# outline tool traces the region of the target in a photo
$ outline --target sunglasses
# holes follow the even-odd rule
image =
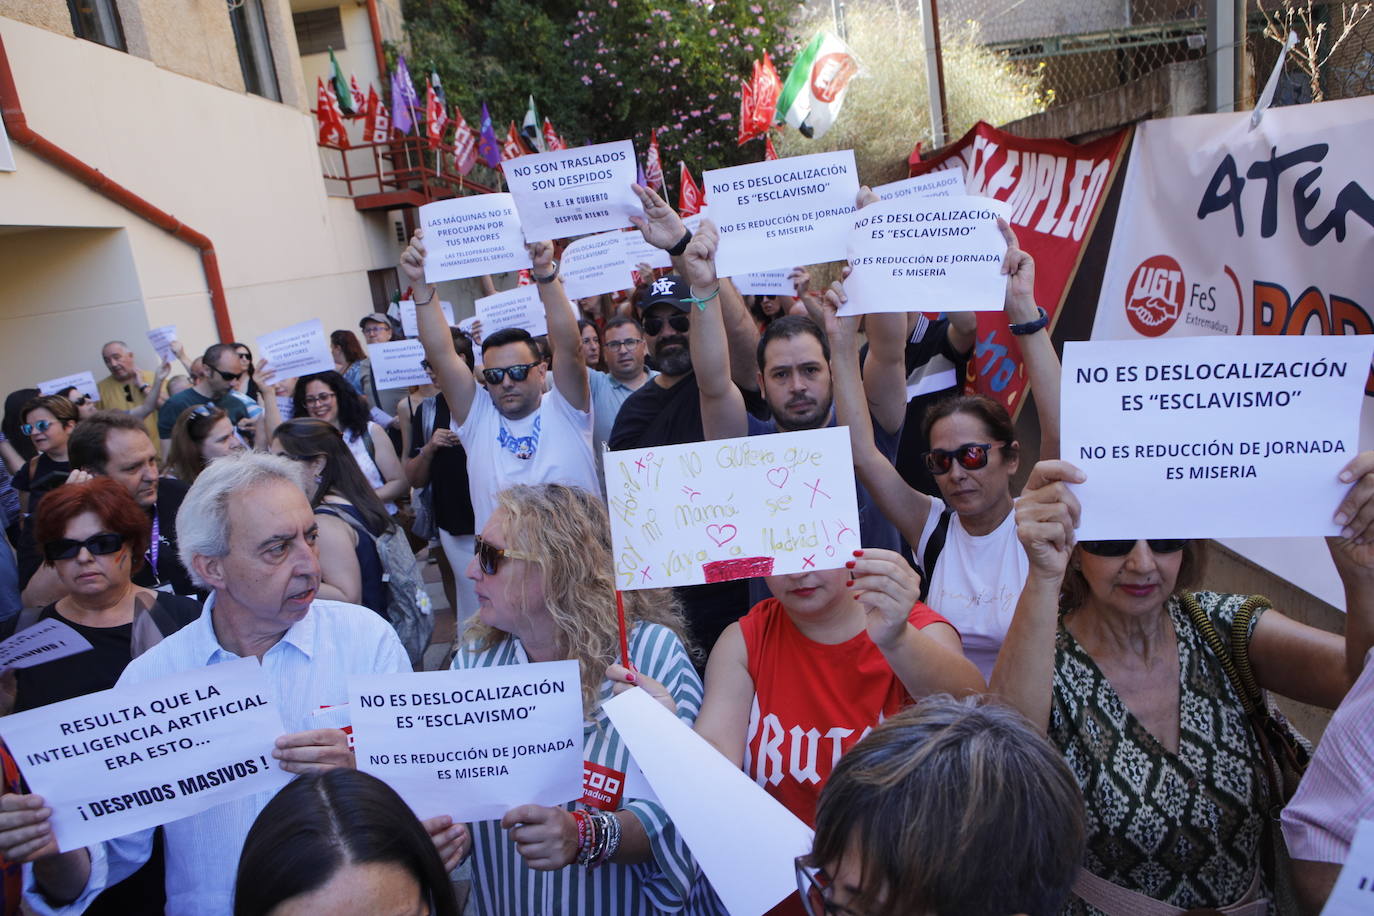
[[[1135,547],[1137,540],[1099,540],[1097,541],[1080,541],[1079,545],[1086,552],[1095,556],[1117,558],[1127,556]],[[1164,554],[1175,553],[1184,549],[1188,542],[1186,539],[1148,539],[1146,542],[1154,554]]]
[[[25,423],[20,426],[21,433],[27,436],[31,435],[35,432],[45,432],[52,427],[58,425],[54,421],[46,420],[40,420],[34,423]]]
[[[642,343],[642,338],[628,338],[611,341],[606,341],[604,345],[606,349],[613,351],[626,350],[630,349]]]
[[[70,539],[59,539],[44,545],[44,555],[48,563],[76,558],[84,547],[93,556],[103,556],[117,553],[127,541],[124,535],[113,533],[101,533],[81,541]]]
[[[674,314],[666,317],[666,323],[674,330],[680,333],[687,333],[690,326],[690,320],[686,315]],[[643,328],[648,336],[658,336],[663,329],[665,322],[663,317],[656,316],[643,319]]]
[[[229,382],[233,382],[239,379],[244,373],[241,371],[237,373],[231,373],[221,370],[215,370],[224,381]]]
[[[932,449],[923,454],[927,469],[934,475],[940,475],[950,472],[955,461],[965,470],[975,470],[983,468],[987,465],[992,447],[1009,444],[1004,440],[993,443],[966,443],[953,450]]]
[[[534,556],[529,554],[495,546],[484,540],[478,534],[474,539],[476,555],[480,570],[486,575],[495,575],[503,558],[534,560]]]
[[[518,364],[506,367],[485,368],[482,370],[484,378],[489,385],[500,385],[508,373],[513,382],[521,382],[525,381],[531,369],[542,364],[540,361],[536,363]]]

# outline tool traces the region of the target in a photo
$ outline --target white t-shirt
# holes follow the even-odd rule
[[[540,407],[520,420],[508,420],[501,415],[486,390],[476,391],[466,420],[456,431],[468,457],[468,474],[476,529],[479,533],[497,504],[496,496],[501,490],[517,484],[560,483],[584,488],[595,494],[600,493],[592,445],[593,417],[591,410],[579,411],[569,404],[556,387],[543,395]]]
[[[1014,510],[993,532],[982,536],[969,535],[956,514],[951,517],[945,544],[934,565],[927,604],[948,619],[961,634],[965,655],[979,668],[985,679],[989,678],[1028,574],[1028,558],[1017,537]],[[935,498],[921,536],[917,555],[920,559],[945,507],[942,500]]]

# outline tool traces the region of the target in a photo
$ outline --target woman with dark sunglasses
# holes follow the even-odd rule
[[[70,435],[79,420],[78,408],[66,398],[56,395],[34,397],[26,402],[21,410],[20,432],[28,437],[37,454],[14,474],[13,486],[21,494],[21,504],[25,512],[35,511],[37,504],[37,497],[63,481],[71,469],[67,449]]]
[[[959,630],[966,655],[987,679],[1015,609],[1015,599],[1025,580],[1028,562],[1016,538],[1011,482],[1020,467],[1020,448],[1008,410],[998,402],[983,396],[960,396],[940,402],[928,409],[921,426],[931,447],[924,457],[941,494],[936,499],[910,486],[874,442],[872,419],[860,374],[856,317],[838,318],[835,312],[848,297],[838,281],[826,294],[823,310],[832,349],[831,366],[838,422],[849,426],[856,473],[875,503],[913,549],[915,561],[924,572],[922,599]],[[1060,365],[1046,329],[1048,321],[1034,299],[1034,263],[1005,221],[998,221],[1007,245],[1002,271],[1008,276],[1004,308],[1009,327],[1019,342],[1025,371],[1036,397],[1040,427],[1040,455],[1057,458],[1059,438],[1059,387]]]
[[[67,595],[37,612],[20,615],[19,630],[44,620],[56,620],[72,628],[92,645],[91,650],[14,672],[14,711],[33,709],[113,687],[132,658],[198,617],[202,608],[195,600],[134,585],[130,578],[145,561],[150,535],[147,515],[120,484],[105,476],[61,486],[44,496],[35,515],[35,537],[46,564],[54,570]],[[164,895],[161,858],[156,858],[126,879],[104,891],[84,912],[99,914],[137,914],[161,912]]]
[[[1067,485],[1084,481],[1083,472],[1062,461],[1037,464],[1016,507],[1018,535],[1029,557],[1030,571],[992,677],[991,689],[1018,708],[1060,748],[1080,782],[1087,808],[1088,850],[1069,914],[1120,913],[1131,900],[1137,914],[1254,904],[1252,909],[1227,911],[1266,914],[1275,876],[1260,868],[1282,799],[1272,797],[1262,754],[1245,708],[1205,631],[1209,622],[1229,656],[1246,646],[1257,685],[1305,703],[1334,709],[1359,674],[1374,633],[1374,452],[1363,453],[1344,469],[1340,478],[1353,486],[1335,513],[1350,521],[1344,537],[1327,539],[1332,557],[1345,586],[1349,611],[1345,639],[1298,623],[1258,599],[1194,590],[1202,576],[1202,544],[1191,540],[1074,541],[1080,504]]]
[[[473,668],[571,659],[580,662],[582,703],[585,719],[583,758],[596,774],[624,783],[623,797],[595,797],[594,789],[578,803],[552,807],[530,804],[513,807],[502,819],[473,823],[473,896],[469,911],[488,916],[552,913],[642,916],[667,912],[714,913],[692,857],[662,807],[624,781],[630,764],[629,752],[601,706],[615,693],[641,683],[690,726],[701,703],[701,685],[684,644],[684,625],[671,592],[631,591],[623,593],[632,673],[617,664],[620,654],[609,520],[598,494],[559,484],[509,487],[496,496],[496,506],[476,540],[476,554],[466,573],[475,581],[479,619],[459,638],[453,668]]]

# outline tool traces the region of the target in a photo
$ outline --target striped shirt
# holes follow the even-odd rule
[[[1374,650],[1366,655],[1363,671],[1332,717],[1294,796],[1282,813],[1283,833],[1291,858],[1344,865],[1356,830],[1362,820],[1374,819],[1374,788],[1370,782],[1370,774],[1374,772]]]
[[[306,616],[294,625],[260,659],[287,733],[347,726],[347,708],[320,709],[324,706],[346,707],[349,697],[346,683],[352,674],[399,673],[413,670],[393,628],[376,613],[356,605],[316,599]],[[232,911],[232,899],[238,859],[249,828],[274,793],[264,792],[227,802],[165,825],[167,916],[228,916]],[[118,684],[140,683],[239,658],[220,646],[212,624],[213,593],[200,617],[129,663]],[[150,856],[153,834],[151,828],[91,847],[91,873],[84,893],[66,907],[51,907],[33,884],[32,866],[25,866],[26,899],[36,914],[80,914],[101,891],[130,875]]]
[[[562,916],[566,914],[615,914],[619,916],[646,916],[663,913],[709,914],[717,912],[712,903],[714,897],[663,808],[655,801],[632,799],[622,805],[643,823],[652,851],[652,860],[636,865],[607,864],[591,870],[574,864],[556,871],[539,871],[529,867],[497,820],[471,824],[474,844],[472,902],[478,916]],[[681,642],[671,630],[657,623],[635,623],[630,639],[630,657],[638,670],[664,684],[676,700],[678,717],[690,725],[695,721],[702,699],[702,685]],[[630,755],[600,707],[584,732],[585,761],[627,773]],[[530,661],[518,639],[512,636],[483,652],[466,645],[454,663],[454,668],[520,664]],[[600,697],[603,702],[613,695],[610,681],[602,684]],[[578,806],[569,802],[567,811]]]

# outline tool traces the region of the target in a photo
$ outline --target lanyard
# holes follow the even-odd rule
[[[149,561],[152,573],[155,581],[160,581],[160,575],[158,569],[158,562],[160,543],[160,522],[157,509],[155,504],[154,509],[150,548],[146,557]]]

